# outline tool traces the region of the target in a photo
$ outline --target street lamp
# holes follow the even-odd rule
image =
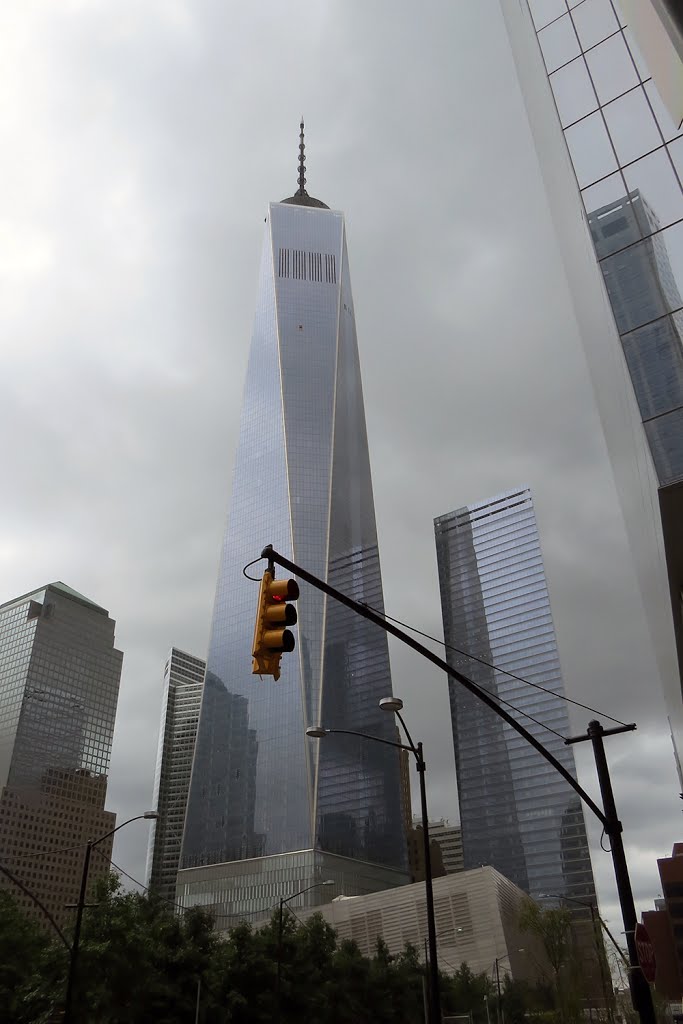
[[[283,912],[284,906],[299,896],[315,888],[323,886],[329,886],[334,884],[334,880],[330,879],[314,883],[286,897],[281,897],[279,901],[279,916],[278,931],[277,954],[277,972],[276,989],[278,1009],[278,1018],[280,1015],[280,984],[281,974],[282,952]]]
[[[499,963],[506,959],[510,959],[511,953],[507,953],[494,959],[494,967],[496,976],[497,994],[497,1018],[498,1024],[500,1024],[502,1018],[501,1011],[501,991],[499,967]],[[520,948],[515,951],[518,952],[524,952],[524,948]]]
[[[325,728],[320,725],[306,728],[306,734],[310,737],[319,739],[329,735],[337,734],[352,735],[408,751],[414,755],[419,776],[425,867],[425,891],[428,928],[430,969],[430,1024],[441,1024],[441,1010],[432,878],[432,874],[425,778],[426,765],[424,760],[422,743],[414,744],[401,713],[404,704],[399,697],[383,697],[379,702],[380,708],[397,716],[405,732],[407,744],[351,730]]]
[[[91,854],[92,849],[108,838],[120,829],[134,821],[145,819],[150,820],[157,820],[160,816],[157,811],[147,811],[142,814],[128,819],[95,840],[88,840],[85,852],[79,897],[76,907],[77,911],[69,965],[63,1022],[63,1024],[71,1024],[72,1018],[71,1014],[73,997],[74,983],[78,958],[83,911],[85,904],[86,892]]]
[[[544,893],[539,895],[539,899],[546,898],[572,902],[584,907],[588,907],[590,912],[595,947],[599,966],[602,989],[609,1021],[613,1021],[612,999],[609,993],[608,984],[605,972],[605,951],[600,935],[600,927],[604,928],[624,960],[624,954],[599,914],[593,902],[580,899],[576,897],[555,893]]]

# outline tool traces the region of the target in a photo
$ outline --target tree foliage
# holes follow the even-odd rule
[[[555,1015],[562,1024],[570,1024],[580,1018],[581,1010],[579,993],[580,989],[579,979],[580,967],[572,926],[572,914],[565,908],[552,908],[544,909],[532,900],[527,900],[523,906],[519,921],[521,930],[529,933],[539,939],[552,972],[548,980],[553,994]]]
[[[394,956],[380,938],[372,956],[363,956],[355,942],[340,939],[320,914],[301,922],[285,908],[281,931],[277,912],[263,928],[240,923],[226,935],[216,933],[211,915],[196,907],[178,916],[168,904],[156,897],[124,892],[114,875],[98,887],[95,905],[85,909],[74,993],[73,1019],[78,1024],[184,1024],[195,1020],[198,998],[200,1024],[319,1024],[412,1024],[423,1019],[425,970],[417,950],[411,944]],[[6,891],[0,891],[0,1020],[22,1024],[52,1024],[63,1006],[69,957],[66,948],[31,919],[25,917]],[[464,962],[457,971],[440,979],[444,1014],[470,1015],[474,1024],[487,1024],[486,999],[495,1006],[493,985],[487,974],[474,974]],[[523,1024],[525,1008],[539,1003],[507,981],[503,1001],[506,1024]]]

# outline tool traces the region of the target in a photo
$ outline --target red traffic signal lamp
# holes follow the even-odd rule
[[[295,639],[288,627],[297,623],[297,611],[291,603],[299,598],[299,587],[294,579],[275,580],[270,570],[266,570],[261,581],[254,635],[253,650],[252,674],[271,675],[275,680],[279,680],[281,654],[293,651],[295,647]]]

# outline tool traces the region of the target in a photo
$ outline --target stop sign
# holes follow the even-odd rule
[[[648,933],[645,927],[642,923],[637,922],[634,935],[638,959],[644,978],[650,983],[654,983],[656,971],[656,961],[654,948]]]

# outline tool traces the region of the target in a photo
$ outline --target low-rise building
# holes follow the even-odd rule
[[[544,950],[538,939],[520,930],[519,919],[522,906],[530,897],[492,867],[484,866],[434,879],[433,884],[439,963],[441,970],[452,973],[465,961],[475,973],[487,972],[494,979],[497,961],[501,982],[505,974],[533,983],[550,970]],[[363,955],[373,955],[380,936],[386,943],[391,954],[399,953],[409,942],[422,952],[427,938],[427,919],[424,881],[357,897],[338,896],[332,902],[316,908],[337,932],[340,940],[354,939]],[[296,908],[297,915],[303,919],[316,911]]]

